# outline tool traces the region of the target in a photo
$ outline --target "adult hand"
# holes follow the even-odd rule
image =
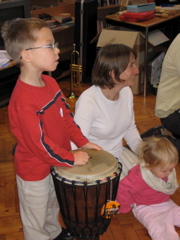
[[[91,142],[86,143],[82,148],[89,149],[103,150],[102,147],[101,147],[98,145]]]

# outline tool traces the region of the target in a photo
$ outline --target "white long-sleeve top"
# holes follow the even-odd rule
[[[133,95],[131,90],[129,87],[125,87],[121,90],[119,95],[119,99],[115,101],[110,100],[105,97],[99,87],[93,85],[93,86],[84,91],[79,98],[76,103],[75,114],[75,121],[80,127],[83,133],[88,139],[90,141],[99,145],[106,151],[112,154],[118,158],[121,156],[123,144],[122,141],[123,137],[132,150],[136,152],[138,144],[141,140],[139,133],[135,124],[134,118],[133,101]]]

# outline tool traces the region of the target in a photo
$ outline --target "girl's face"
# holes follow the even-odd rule
[[[163,167],[161,166],[156,166],[150,169],[153,174],[157,177],[162,179],[168,177],[175,167],[177,165],[168,165]]]
[[[139,74],[139,71],[135,63],[135,59],[133,54],[130,55],[130,60],[127,67],[125,71],[120,74],[120,79],[123,80],[125,85],[128,86],[133,86],[135,82],[135,76]]]
[[[38,35],[37,41],[35,43],[33,47],[34,48],[38,47],[36,48],[38,49],[33,49],[29,51],[28,50],[28,54],[31,54],[32,59],[31,63],[34,68],[38,71],[54,71],[56,68],[59,62],[58,62],[60,50],[56,47],[54,49],[50,47],[43,47],[46,46],[53,46],[54,42],[55,43],[53,35],[50,29],[45,27],[44,27],[37,33]]]

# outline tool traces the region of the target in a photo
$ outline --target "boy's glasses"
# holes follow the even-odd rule
[[[55,50],[55,48],[58,48],[58,44],[59,45],[57,41],[56,43],[47,45],[45,46],[38,47],[30,48],[25,49],[26,51],[31,50],[43,48],[52,48],[50,49]],[[20,57],[20,61],[22,58],[23,57]]]
[[[58,42],[55,42],[57,43],[47,45],[45,46],[38,47],[30,48],[25,49],[26,51],[31,50],[43,48],[51,48],[53,50],[56,48],[58,48]]]

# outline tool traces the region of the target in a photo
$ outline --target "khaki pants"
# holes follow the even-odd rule
[[[59,235],[61,231],[61,227],[58,221],[59,207],[56,196],[53,181],[50,173],[46,178],[40,181],[25,181],[18,176],[16,176],[17,182],[19,199],[21,220],[22,220],[24,236],[24,240],[36,240],[34,239],[43,240],[51,240],[55,238]]]

